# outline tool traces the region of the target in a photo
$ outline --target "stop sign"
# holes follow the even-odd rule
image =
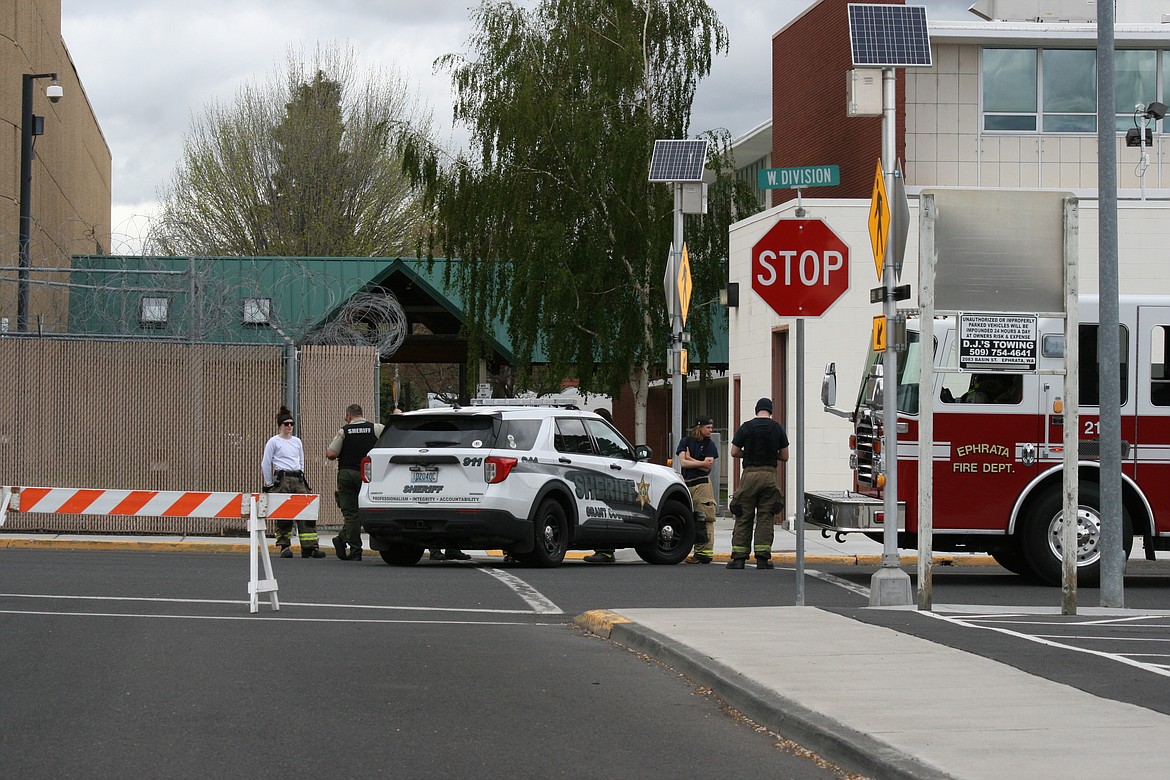
[[[751,261],[752,288],[780,317],[820,317],[849,289],[849,247],[820,219],[781,219],[753,246]]]

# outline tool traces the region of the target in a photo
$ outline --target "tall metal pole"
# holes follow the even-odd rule
[[[911,605],[913,601],[909,575],[901,569],[897,543],[898,522],[897,479],[897,387],[898,379],[896,350],[889,344],[883,355],[883,457],[885,466],[883,551],[881,567],[873,576],[871,583],[870,606]],[[882,166],[887,194],[894,191],[893,173],[896,155],[896,124],[895,120],[896,94],[895,69],[887,67],[883,71]],[[888,329],[896,317],[894,252],[893,241],[886,240],[883,266],[883,283],[884,291],[883,312]]]
[[[31,208],[31,192],[34,128],[35,120],[33,112],[33,81],[47,77],[56,80],[57,73],[22,74],[21,151],[18,239],[18,281],[17,332],[28,332],[30,268]]]
[[[1101,536],[1100,592],[1101,607],[1124,607],[1124,590],[1123,581],[1125,561],[1122,539],[1120,393],[1120,376],[1117,368],[1120,364],[1117,198],[1114,66],[1114,3],[1098,3],[1098,52],[1099,258],[1099,319],[1098,342],[1100,393],[1100,502]],[[1140,130],[1144,144],[1145,123]],[[1065,522],[1072,520],[1066,514]]]
[[[672,381],[672,416],[671,420],[673,440],[668,443],[670,456],[673,456],[673,450],[683,433],[682,410],[683,406],[682,347],[682,337],[683,325],[678,283],[683,246],[683,222],[682,201],[683,183],[673,182],[674,194],[673,250],[671,254],[670,283],[672,302],[672,342],[671,349],[672,363],[671,367]],[[672,457],[675,469],[681,472],[681,460]]]
[[[796,500],[795,523],[796,549],[796,593],[795,606],[805,606],[805,570],[804,566],[805,546],[804,532],[805,528],[805,450],[804,441],[800,440],[796,449]],[[805,353],[805,340],[804,317],[796,319],[796,347],[797,351],[796,372],[796,429],[802,440],[805,430],[805,379],[804,375]]]
[[[29,247],[31,232],[31,187],[33,144],[33,81],[36,77],[30,74],[24,74],[22,78],[21,158],[19,214],[17,332],[28,332],[30,251]]]

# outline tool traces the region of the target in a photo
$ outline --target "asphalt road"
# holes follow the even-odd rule
[[[281,609],[248,613],[246,555],[91,551],[0,550],[0,626],[5,683],[0,705],[0,777],[480,777],[684,777],[749,772],[801,780],[842,776],[726,710],[714,696],[662,665],[571,626],[574,614],[632,596],[646,605],[677,603],[729,573],[718,567],[613,566],[601,570],[578,563],[546,571],[450,563],[391,569],[376,558],[353,564],[333,560],[275,560]],[[762,575],[747,589],[754,603],[764,603],[776,586]]]
[[[660,567],[631,562],[596,567],[575,560],[550,571],[500,564],[499,558],[390,568],[372,555],[362,562],[274,559],[281,609],[273,612],[264,597],[258,614],[247,612],[248,557],[239,554],[26,550],[0,550],[0,654],[7,676],[0,709],[0,777],[346,776],[465,777],[690,777],[743,771],[797,779],[842,776],[725,709],[715,695],[661,664],[572,627],[571,618],[594,609],[783,606],[796,603],[794,569],[728,571],[723,565]],[[868,609],[869,567],[819,565],[806,571],[804,603],[966,650],[1087,691],[1170,713],[1170,614],[1158,614],[1170,589],[1170,562],[1133,562],[1126,579],[1128,616],[1096,615],[1097,591],[1081,590],[1079,616],[1037,615],[1059,605],[1060,590],[1031,584],[996,567],[935,568],[935,611]]]

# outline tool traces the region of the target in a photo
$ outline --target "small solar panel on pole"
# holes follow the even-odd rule
[[[682,434],[682,366],[683,339],[682,304],[679,298],[679,277],[684,247],[682,209],[682,185],[687,182],[702,182],[709,142],[701,139],[659,139],[654,142],[648,180],[653,183],[671,183],[674,200],[673,241],[665,280],[671,297],[668,303],[668,316],[671,321],[671,344],[667,354],[667,366],[671,376],[672,405],[670,453]],[[673,461],[676,471],[681,471],[681,462],[675,457]]]
[[[850,42],[854,67],[882,68],[883,74],[882,169],[886,193],[894,191],[895,147],[895,67],[932,67],[932,61],[925,6],[883,5],[850,3],[848,7]],[[897,381],[884,382],[883,401],[884,451],[885,465],[883,553],[881,567],[871,581],[871,606],[907,605],[913,602],[910,578],[901,568],[897,545],[899,518],[897,484]],[[919,609],[929,609],[931,597],[930,518],[928,512],[919,517]],[[894,242],[886,240],[883,268],[883,313],[888,324],[896,319]],[[883,356],[883,376],[897,377],[897,350],[887,349]]]

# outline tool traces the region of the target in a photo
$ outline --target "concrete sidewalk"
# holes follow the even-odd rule
[[[1170,717],[1137,706],[1101,698],[983,657],[811,607],[697,609],[624,609],[587,613],[574,620],[579,626],[664,662],[706,687],[750,718],[845,768],[880,778],[1054,778],[1165,777],[1165,746],[1170,743]]]

